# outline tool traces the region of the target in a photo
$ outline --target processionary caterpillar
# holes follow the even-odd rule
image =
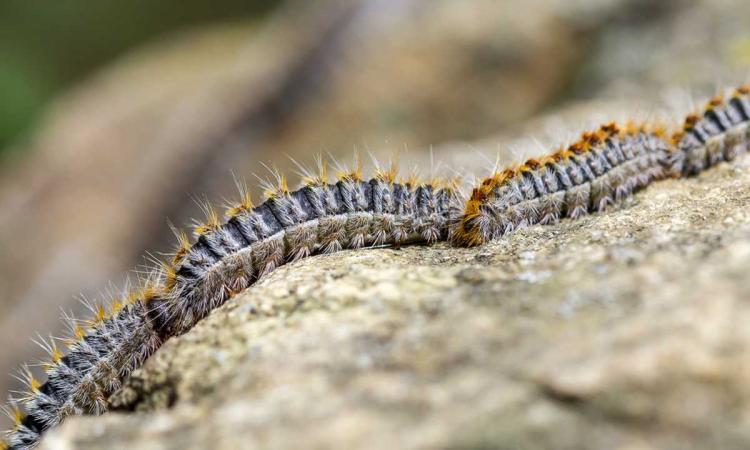
[[[715,96],[702,113],[688,115],[681,130],[670,135],[663,126],[610,123],[583,135],[578,141],[547,156],[529,160],[518,166],[499,170],[482,180],[465,201],[453,182],[438,180],[399,179],[395,165],[376,171],[375,177],[365,180],[360,167],[339,170],[336,182],[330,184],[325,161],[319,161],[317,172],[305,171],[302,186],[293,192],[279,173],[274,184],[267,187],[265,202],[255,207],[243,188],[240,202],[228,208],[224,222],[210,206],[205,207],[207,219],[196,227],[192,242],[184,232],[176,231],[178,245],[172,260],[158,265],[141,285],[105,306],[90,306],[94,316],[85,322],[69,318],[71,333],[62,351],[55,340],[39,343],[49,352],[45,382],[38,381],[27,367],[20,373],[28,389],[5,408],[15,423],[0,449],[29,449],[35,447],[44,431],[60,423],[67,415],[103,413],[107,410],[107,401],[125,378],[169,338],[186,332],[214,309],[282,264],[316,254],[363,247],[446,241],[462,246],[480,245],[519,228],[535,224],[551,224],[564,217],[576,218],[622,201],[660,178],[692,176],[722,161],[729,161],[746,152],[750,141],[750,84],[736,89],[727,100]]]

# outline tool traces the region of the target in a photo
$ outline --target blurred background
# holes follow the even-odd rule
[[[206,197],[218,203],[235,193],[232,172],[256,185],[253,175],[268,176],[261,163],[293,171],[288,155],[309,164],[318,151],[346,159],[356,149],[382,156],[401,151],[409,162],[429,161],[430,152],[451,169],[480,176],[493,166],[496,153],[509,160],[518,152],[543,153],[538,143],[519,149],[518,138],[562,139],[565,133],[610,117],[668,115],[684,98],[701,100],[721,87],[745,81],[750,73],[750,21],[746,0],[465,0],[329,0],[307,1],[255,0],[133,0],[129,2],[6,0],[0,4],[0,306],[0,374],[42,356],[31,337],[61,334],[60,310],[82,311],[76,295],[95,299],[111,284],[122,287],[127,271],[144,263],[144,251],[169,251],[172,241],[166,220],[182,226],[199,215],[194,199]],[[1,376],[0,392],[13,387],[11,376]]]

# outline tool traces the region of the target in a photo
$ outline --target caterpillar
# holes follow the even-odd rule
[[[352,171],[341,167],[336,183],[328,183],[327,165],[321,158],[317,174],[305,170],[303,187],[291,192],[283,175],[277,174],[275,183],[266,185],[266,201],[255,207],[245,188],[241,188],[241,201],[228,209],[223,224],[213,207],[205,206],[206,220],[196,226],[192,243],[184,232],[176,231],[178,244],[171,261],[158,266],[140,288],[112,302],[109,307],[93,306],[94,318],[84,323],[71,322],[72,333],[67,354],[63,356],[54,341],[43,343],[51,358],[46,366],[47,382],[42,384],[26,369],[22,374],[29,391],[6,408],[16,424],[9,433],[6,448],[26,449],[35,447],[43,431],[61,422],[64,417],[75,414],[100,414],[105,411],[107,398],[119,387],[122,380],[168,338],[185,332],[212,310],[280,265],[317,253],[331,253],[347,248],[388,245],[396,246],[420,242],[428,243],[448,239],[449,222],[460,215],[462,203],[453,184],[438,181],[419,183],[416,179],[398,180],[396,164],[378,170],[375,177],[365,181],[359,163]]]
[[[611,204],[620,203],[634,192],[647,186],[652,182],[663,178],[695,175],[721,161],[730,161],[747,151],[750,138],[750,84],[734,90],[728,102],[721,96],[716,96],[710,100],[701,114],[690,114],[686,118],[682,129],[668,137],[665,126],[658,124],[628,124],[624,127],[609,123],[592,132],[583,133],[580,140],[547,156],[529,159],[525,163],[496,172],[482,180],[479,186],[473,189],[460,222],[452,233],[454,244],[466,246],[479,245],[525,226],[555,223],[562,217],[577,218],[592,212],[601,212]]]
[[[660,130],[651,130],[644,126],[638,127],[631,125],[623,132],[615,123],[602,126],[598,131],[584,133],[580,141],[541,159],[530,159],[519,166],[508,168],[484,179],[473,191],[453,241],[460,245],[471,246],[481,244],[528,225],[555,223],[562,215],[574,219],[593,211],[603,211],[610,204],[621,201],[634,191],[667,176],[669,147]]]
[[[56,339],[39,342],[50,356],[43,366],[47,379],[41,382],[25,367],[20,376],[27,389],[11,399],[5,409],[15,424],[0,445],[0,449],[24,450],[34,448],[45,431],[72,415],[105,413],[108,399],[132,370],[138,367],[169,338],[184,333],[220,305],[279,266],[311,255],[372,246],[393,246],[444,241],[460,246],[476,246],[530,225],[554,223],[565,217],[575,219],[620,203],[658,179],[695,175],[719,162],[731,160],[746,152],[750,143],[750,84],[734,90],[728,100],[715,96],[700,114],[690,114],[679,131],[668,135],[666,127],[658,124],[606,124],[594,131],[583,133],[579,140],[544,157],[531,159],[519,165],[499,170],[481,180],[465,199],[455,180],[399,178],[397,164],[382,168],[377,164],[373,178],[365,179],[358,161],[352,169],[339,166],[335,183],[329,181],[327,162],[319,158],[315,172],[301,167],[302,181],[300,188],[291,191],[285,177],[275,171],[275,182],[265,184],[265,201],[255,206],[246,188],[241,185],[239,202],[228,206],[223,221],[212,206],[204,205],[205,221],[195,224],[194,239],[173,227],[178,242],[170,261],[159,263],[138,287],[110,300],[108,305],[89,305],[93,318],[84,321],[68,318],[70,336],[61,350]]]

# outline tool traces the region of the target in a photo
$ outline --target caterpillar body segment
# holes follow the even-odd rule
[[[370,180],[343,177],[336,184],[310,183],[293,192],[286,190],[275,192],[262,204],[256,207],[234,210],[225,223],[202,231],[194,245],[187,249],[174,267],[168,295],[150,302],[151,316],[162,334],[171,335],[183,333],[234,293],[246,288],[260,277],[281,265],[313,254],[334,252],[343,249],[354,249],[367,246],[398,245],[420,242],[429,243],[447,239],[449,226],[460,214],[462,204],[453,188],[393,182],[376,177]]]
[[[750,139],[750,83],[737,89],[730,95],[728,100],[723,96],[717,96],[710,100],[702,112],[688,115],[684,122],[683,129],[674,135],[673,139],[676,149],[672,158],[674,170],[684,176],[694,175],[722,161],[729,161],[747,152]]]
[[[652,182],[668,176],[672,170],[667,161],[670,154],[670,145],[660,128],[628,126],[625,130],[610,122],[594,132],[584,133],[579,141],[546,157],[529,160],[519,166],[500,171],[485,179],[474,189],[453,235],[455,245],[472,246],[484,243],[520,228],[536,224],[556,223],[562,217],[577,218],[592,212],[602,211],[609,205],[618,203]]]
[[[160,346],[161,340],[147,319],[147,308],[143,298],[132,299],[130,304],[123,305],[110,317],[99,317],[85,332],[81,325],[75,325],[75,335],[69,344],[66,356],[53,347],[50,362],[46,364],[47,381],[41,384],[30,376],[28,384],[29,392],[20,399],[12,401],[10,410],[15,426],[7,434],[7,447],[13,449],[29,449],[34,448],[45,430],[58,424],[68,415],[91,414],[101,414],[107,410],[107,399],[120,385],[122,380]]]
[[[579,141],[546,157],[530,160],[519,166],[499,171],[484,180],[474,189],[455,230],[452,230],[453,242],[458,245],[469,246],[478,245],[528,225],[553,223],[562,217],[576,218],[591,212],[601,211],[610,204],[617,203],[654,181],[667,177],[693,176],[722,161],[730,161],[747,152],[750,144],[750,85],[745,85],[733,91],[728,101],[722,95],[712,98],[701,113],[688,115],[681,130],[668,139],[662,126],[637,126],[629,125],[623,129],[612,123],[603,126],[595,132],[583,134]]]

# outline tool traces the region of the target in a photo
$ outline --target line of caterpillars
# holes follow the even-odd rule
[[[195,227],[193,243],[184,232],[176,231],[178,246],[171,261],[160,264],[141,286],[104,306],[91,306],[94,318],[84,321],[68,319],[71,335],[60,349],[55,339],[40,343],[50,355],[43,365],[48,380],[42,384],[27,367],[20,374],[28,390],[11,399],[6,410],[14,422],[0,449],[29,449],[35,447],[44,431],[71,415],[105,413],[108,399],[125,378],[169,338],[186,332],[214,309],[279,266],[310,255],[364,247],[448,241],[461,246],[477,246],[527,225],[556,223],[561,217],[577,218],[619,202],[658,179],[694,175],[719,162],[731,160],[747,152],[750,141],[750,84],[736,89],[727,99],[715,96],[701,113],[688,116],[681,131],[669,136],[663,126],[606,124],[597,130],[583,134],[580,140],[547,156],[493,173],[474,188],[467,200],[460,195],[455,182],[406,180],[397,179],[397,167],[377,168],[373,179],[364,180],[360,168],[339,171],[337,181],[330,184],[325,162],[319,160],[317,172],[304,171],[302,187],[292,192],[281,175],[266,191],[266,201],[255,207],[244,188],[239,203],[228,208],[224,223],[213,209],[206,206],[206,221]]]

